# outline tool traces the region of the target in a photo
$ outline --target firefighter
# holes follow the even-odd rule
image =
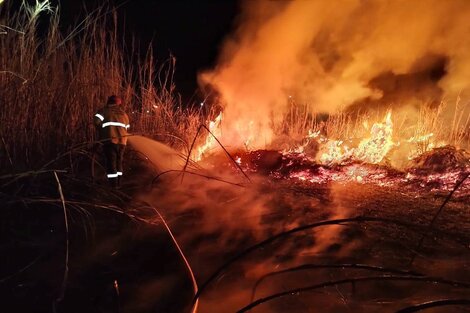
[[[96,113],[94,117],[94,123],[98,131],[99,139],[103,144],[103,150],[106,160],[106,168],[108,181],[113,188],[117,188],[120,187],[123,170],[122,164],[124,152],[127,142],[128,130],[130,126],[129,123],[129,117],[121,107],[122,101],[120,97],[113,95],[108,98],[107,104]]]

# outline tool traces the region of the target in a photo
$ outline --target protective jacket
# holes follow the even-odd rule
[[[114,144],[119,144],[126,145],[128,132],[126,131],[130,128],[129,121],[129,117],[121,107],[120,105],[116,104],[108,104],[97,112],[94,117],[94,123],[98,130],[99,136],[99,140],[103,140],[107,139]]]

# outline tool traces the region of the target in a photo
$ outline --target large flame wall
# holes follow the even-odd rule
[[[332,113],[361,104],[374,103],[390,106],[404,103],[420,97],[422,101],[440,101],[442,97],[453,100],[459,94],[462,99],[467,99],[470,92],[470,0],[393,0],[344,0],[338,1],[310,0],[306,1],[245,1],[235,30],[223,47],[218,64],[214,69],[201,73],[199,78],[202,85],[210,85],[220,93],[224,107],[223,135],[226,142],[260,148],[272,140],[272,123],[280,120],[289,96],[310,104],[313,111]]]

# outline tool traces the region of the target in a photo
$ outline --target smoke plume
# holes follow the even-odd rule
[[[468,100],[470,94],[468,74],[470,70],[470,2],[466,0],[412,0],[345,0],[335,1],[311,0],[307,1],[244,1],[236,30],[225,42],[217,66],[213,69],[200,74],[199,80],[202,86],[210,86],[219,92],[224,106],[224,125],[226,141],[248,144],[252,147],[261,147],[272,140],[272,124],[281,120],[290,96],[298,102],[309,103],[312,112],[335,113],[342,110],[375,106],[409,106],[418,101],[427,103],[438,102],[442,99],[455,99],[456,95]]]

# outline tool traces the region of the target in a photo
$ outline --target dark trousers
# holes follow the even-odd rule
[[[110,143],[105,143],[103,146],[104,154],[106,159],[106,163],[107,175],[109,179],[113,179],[122,176],[123,170],[122,162],[125,149],[125,145],[116,144]]]

